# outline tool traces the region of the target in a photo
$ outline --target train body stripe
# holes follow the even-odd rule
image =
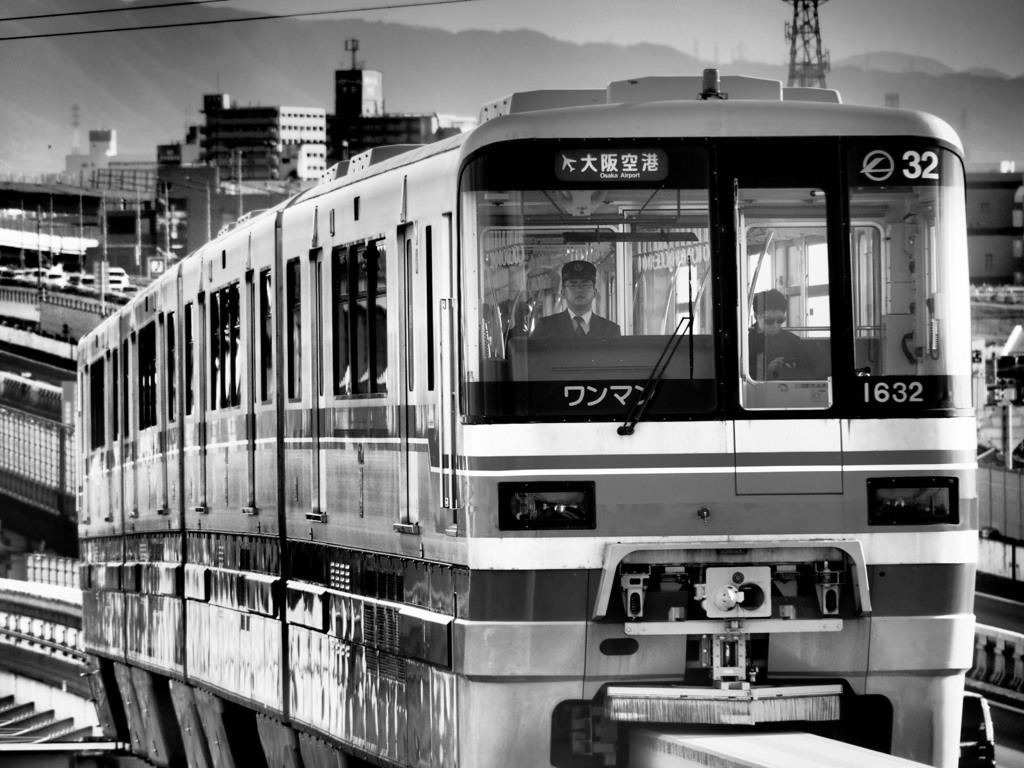
[[[465,457],[466,470],[484,472],[492,470],[528,469],[534,467],[549,469],[561,469],[565,468],[677,470],[682,468],[715,470],[727,467],[731,472],[734,466],[756,468],[823,466],[831,470],[840,466],[853,471],[863,468],[873,471],[879,467],[905,468],[910,467],[954,466],[958,468],[973,468],[975,464],[973,453],[953,450],[902,450],[898,451],[845,452],[841,454],[834,451],[736,453],[728,452],[702,453],[684,453],[576,455],[531,452],[520,455],[470,455]]]
[[[831,452],[786,453],[610,455],[597,456],[589,455],[469,456],[461,457],[465,475],[475,477],[503,477],[524,474],[553,476],[594,472],[634,475],[752,473],[809,473],[834,472],[841,468],[845,472],[920,472],[931,473],[976,469],[974,458],[963,451],[928,451],[861,452],[842,454]],[[323,449],[341,449],[353,445],[378,445],[388,450],[403,443],[400,437],[355,438],[351,437],[321,437],[320,444]],[[243,439],[208,443],[206,450],[222,450],[248,446],[250,441]],[[283,443],[290,449],[310,449],[313,443],[309,437],[285,437]],[[276,443],[276,438],[260,438],[254,442],[261,446]],[[420,446],[428,445],[428,440],[415,437],[406,442]],[[198,452],[199,446],[187,446],[185,453]]]
[[[584,474],[656,475],[789,473],[794,474],[837,472],[841,470],[845,473],[883,473],[914,472],[930,474],[957,471],[974,470],[974,462],[950,463],[921,463],[905,464],[893,463],[869,465],[817,465],[813,464],[795,465],[762,465],[738,467],[730,463],[704,466],[599,466],[584,460],[561,467],[541,466],[547,462],[517,462],[515,468],[495,469],[465,469],[464,474],[470,477],[515,477],[524,475],[539,476],[578,476]]]
[[[503,536],[491,538],[473,538],[468,541],[468,566],[473,569],[508,570],[564,568],[599,568],[604,566],[605,553],[608,543],[665,545],[664,537],[617,537],[613,539],[582,537],[534,538]],[[861,533],[852,537],[863,545],[867,565],[883,564],[976,563],[978,554],[977,532],[972,530],[921,531],[888,531]],[[785,545],[813,545],[823,537],[803,535],[764,534],[760,535],[693,537],[694,542],[720,541],[724,547],[739,547],[743,542],[770,541]],[[680,549],[686,548],[686,540],[680,539]]]

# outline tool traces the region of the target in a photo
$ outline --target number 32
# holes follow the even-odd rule
[[[939,175],[937,171],[939,160],[936,152],[928,151],[921,153],[914,151],[906,151],[903,156],[906,166],[903,170],[904,176],[909,179],[939,180]]]

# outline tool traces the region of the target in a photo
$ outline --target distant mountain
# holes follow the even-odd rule
[[[0,46],[0,175],[61,171],[72,144],[72,105],[79,105],[81,146],[87,150],[88,130],[103,127],[117,129],[119,155],[154,155],[156,144],[181,141],[189,124],[202,122],[201,107],[203,94],[228,92],[237,103],[322,107],[334,113],[333,72],[351,66],[343,41],[358,37],[362,66],[383,72],[386,110],[393,113],[431,112],[475,116],[481,105],[520,89],[602,87],[609,81],[648,75],[698,74],[708,64],[676,49],[657,45],[572,44],[531,31],[450,33],[438,30],[330,16],[310,20],[280,19],[4,42]],[[934,112],[962,132],[971,161],[987,164],[1015,156],[1024,169],[1024,143],[1017,144],[1018,126],[1024,124],[1024,80],[990,73],[956,73],[938,62],[891,53],[873,53],[836,62],[827,80],[848,103],[883,105],[887,94],[897,93],[901,106]],[[197,6],[184,13],[179,7],[134,14],[96,14],[70,20],[7,22],[3,36],[123,26],[129,23],[172,24],[200,19],[225,23],[248,14],[210,6]],[[723,74],[748,74],[786,81],[787,67],[752,63],[722,66]],[[77,0],[37,0],[33,12],[78,10]],[[92,6],[124,8],[120,0],[100,0]]]
[[[972,69],[965,70],[964,73],[983,77],[998,79],[1011,79],[1010,76],[998,70],[990,68],[970,68]]]
[[[939,76],[953,73],[954,69],[936,60],[890,51],[869,53],[844,59],[833,63],[833,67],[857,67],[863,70],[874,70],[899,73],[914,73],[927,74]]]

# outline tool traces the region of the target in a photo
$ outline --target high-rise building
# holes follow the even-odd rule
[[[978,172],[966,174],[966,189],[967,241],[970,279],[973,284],[1024,284],[1024,177],[1019,173]]]
[[[326,167],[326,111],[321,108],[281,106],[234,106],[226,93],[204,96],[205,123],[202,140],[203,160],[217,168],[221,181],[265,180],[295,178],[302,180],[318,178]]]
[[[65,177],[84,186],[92,177],[94,170],[108,168],[111,157],[117,156],[117,137],[116,130],[110,129],[89,130],[89,148],[88,153],[83,153],[75,147],[72,153],[65,156]]]
[[[348,159],[352,156],[370,148],[400,144],[420,144],[433,142],[459,132],[460,128],[443,126],[436,113],[388,114],[385,110],[382,73],[376,71],[359,69],[353,60],[353,69],[335,71],[335,114],[328,118],[330,136],[328,158],[330,163]]]
[[[335,116],[341,120],[347,122],[360,118],[380,115],[384,112],[383,89],[383,74],[372,70],[350,69],[335,71]]]

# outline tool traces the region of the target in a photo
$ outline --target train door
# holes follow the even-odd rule
[[[251,262],[247,264],[244,277],[243,306],[241,316],[245,321],[244,342],[245,390],[244,394],[246,457],[245,467],[246,475],[243,512],[249,515],[257,515],[256,494],[256,438],[255,413],[257,392],[256,381],[256,325],[257,321],[256,300],[256,288]]]
[[[166,309],[164,316],[164,348],[163,369],[165,422],[166,426],[163,449],[165,494],[164,507],[168,515],[176,516],[180,514],[183,501],[182,474],[182,444],[183,432],[182,377],[179,367],[182,357],[180,342],[182,313],[179,301],[180,277],[164,287],[163,304]]]
[[[828,414],[833,405],[832,351],[834,306],[843,292],[837,289],[842,241],[838,218],[838,157],[825,146],[809,147],[792,145],[788,162],[779,165],[786,152],[735,153],[723,178],[731,180],[736,254],[738,415],[734,423],[736,489],[739,494],[788,493],[842,493],[842,449],[840,423]]]
[[[306,376],[311,385],[309,420],[311,437],[310,490],[310,516],[321,519],[327,511],[328,505],[325,483],[327,458],[323,438],[326,402],[324,387],[324,358],[323,341],[324,299],[323,282],[324,278],[323,247],[314,247],[309,254],[309,278],[311,305],[311,325],[309,334],[310,352],[307,356]]]
[[[109,495],[104,505],[106,509],[105,521],[123,525],[123,482],[122,475],[123,461],[120,396],[120,347],[117,334],[113,334],[106,354],[110,399],[107,410],[109,435],[109,447],[105,450],[109,484]]]
[[[160,312],[158,319],[158,340],[156,381],[160,391],[155,404],[157,421],[159,425],[159,443],[157,447],[158,469],[157,473],[160,479],[160,488],[157,500],[157,514],[170,515],[170,510],[173,481],[171,473],[172,461],[171,454],[176,446],[175,413],[174,350],[174,311]]]
[[[165,384],[162,370],[163,362],[164,315],[157,311],[161,301],[156,293],[146,296],[143,306],[137,308],[140,327],[134,338],[136,358],[134,362],[135,370],[136,429],[135,436],[137,445],[136,482],[137,511],[141,517],[165,514],[167,509],[166,462],[166,418],[161,406],[167,394],[162,391]]]
[[[133,329],[125,335],[122,344],[121,364],[122,442],[122,481],[124,497],[125,518],[137,518],[139,514],[138,483],[138,466],[137,393],[133,385],[138,381],[138,374],[133,363],[136,359],[137,351],[137,331]]]
[[[195,521],[189,520],[188,513],[193,512],[198,505],[197,482],[198,467],[196,461],[197,431],[197,420],[195,404],[195,353],[196,305],[192,302],[187,302],[182,305],[181,322],[181,333],[182,403],[181,426],[182,433],[180,444],[182,453],[179,460],[181,465],[180,477],[182,482],[181,491],[186,514],[186,526],[192,526]],[[179,273],[179,293],[182,293],[182,277]]]
[[[283,463],[280,473],[283,487],[282,504],[286,519],[290,521],[308,520],[324,522],[327,510],[319,506],[318,497],[311,496],[310,479],[319,479],[318,463],[312,458],[319,453],[319,431],[311,429],[310,418],[317,416],[315,404],[307,395],[316,390],[309,383],[311,370],[316,370],[311,361],[313,346],[310,336],[313,323],[314,309],[310,305],[309,279],[303,277],[313,259],[315,251],[303,257],[285,257],[282,247],[278,257],[280,279],[276,293],[281,311],[278,329],[280,355],[278,359],[281,369],[278,412],[283,428],[281,448]],[[317,434],[317,445],[310,443]]]
[[[441,269],[442,295],[438,301],[440,335],[437,356],[439,362],[440,384],[438,391],[438,407],[437,426],[439,450],[440,488],[440,507],[445,511],[446,529],[454,534],[458,527],[457,511],[461,502],[456,468],[458,408],[458,328],[455,305],[457,265],[454,253],[453,221],[450,213],[444,215],[444,222],[440,232],[441,245],[437,262]]]
[[[274,294],[274,271],[268,266],[261,267],[255,277],[257,296],[254,344],[256,374],[254,384],[256,401],[254,423],[256,445],[254,463],[255,502],[259,514],[276,510],[278,506],[277,423],[277,386],[275,355],[274,308],[276,304]],[[276,526],[279,522],[276,513],[271,521],[264,521],[264,526],[269,522]]]
[[[205,291],[199,291],[195,305],[186,304],[186,367],[187,389],[186,413],[189,417],[190,427],[186,444],[187,463],[186,470],[190,488],[190,507],[195,513],[203,514],[207,513],[206,408],[207,397],[205,384],[206,376],[205,345],[204,341],[207,319],[206,296]]]
[[[399,318],[402,355],[397,356],[402,375],[397,395],[399,399],[400,493],[395,530],[412,533],[419,532],[420,504],[416,470],[418,463],[415,455],[419,385],[417,378],[420,350],[425,349],[422,318],[425,314],[418,263],[417,228],[414,223],[399,228],[397,235],[399,273],[402,285]]]

